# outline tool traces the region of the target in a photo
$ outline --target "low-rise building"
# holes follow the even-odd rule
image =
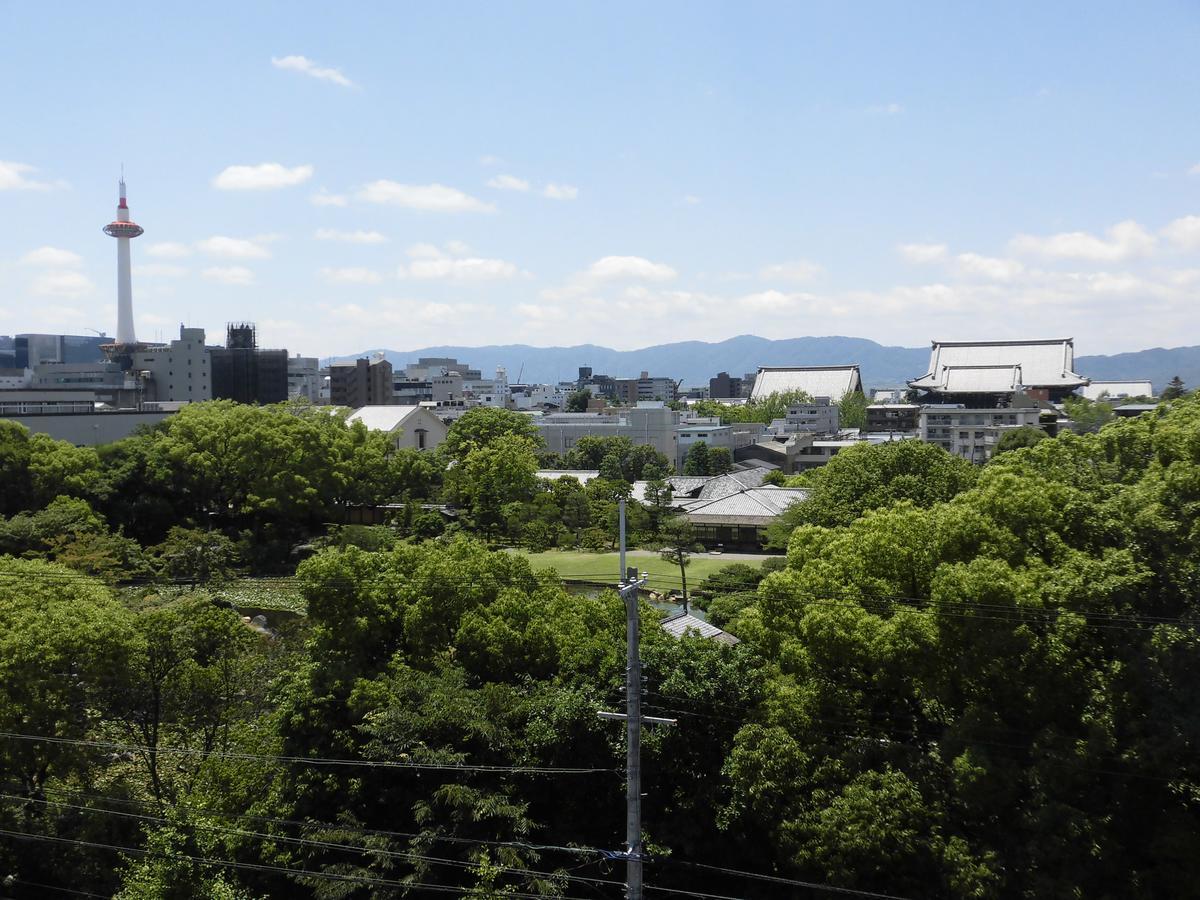
[[[348,423],[362,422],[369,430],[388,433],[395,449],[411,449],[420,451],[436,449],[445,440],[448,433],[448,426],[426,406],[375,405],[358,408],[346,418]]]
[[[878,403],[869,405],[866,409],[865,430],[869,432],[916,432],[919,428],[920,405],[900,403]]]
[[[1155,395],[1151,381],[1147,380],[1119,381],[1101,381],[1093,380],[1078,390],[1079,394],[1086,399],[1093,401],[1102,400],[1122,400],[1132,398],[1153,398]]]
[[[990,459],[997,443],[1005,432],[1022,427],[1039,427],[1043,410],[1037,405],[1030,403],[1008,408],[970,408],[959,405],[931,405],[922,407],[919,418],[919,431],[921,440],[938,445],[950,453],[981,465]]]

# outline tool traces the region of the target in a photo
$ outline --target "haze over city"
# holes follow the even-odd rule
[[[845,334],[916,347],[938,339],[1073,336],[1084,354],[1195,343],[1200,285],[1200,16],[1193,4],[1159,4],[1151,15],[1126,4],[845,6],[679,4],[540,7],[534,16],[503,6],[333,8],[220,4],[196,10],[135,3],[120,8],[5,4],[0,19],[8,38],[0,67],[10,87],[0,151],[0,332],[113,332],[117,315],[112,242],[99,231],[110,216],[123,163],[134,217],[147,231],[132,249],[136,324],[143,340],[169,339],[182,322],[220,335],[226,321],[254,319],[266,344],[322,357],[382,346],[597,343],[624,349],[684,339]]]

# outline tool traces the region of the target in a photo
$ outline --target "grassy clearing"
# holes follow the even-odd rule
[[[535,570],[555,569],[562,578],[602,581],[616,581],[619,570],[619,554],[555,550],[539,553],[514,550],[528,559]],[[626,563],[650,574],[650,589],[661,591],[679,587],[679,569],[677,565],[663,560],[659,555],[637,555],[629,554]],[[763,560],[725,559],[718,557],[693,557],[686,569],[689,590],[697,586],[705,577],[735,562],[757,567]]]

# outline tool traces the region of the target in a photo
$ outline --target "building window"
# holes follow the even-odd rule
[[[426,442],[427,430],[419,428],[414,433],[416,437],[417,447],[418,450],[422,450],[426,449]]]

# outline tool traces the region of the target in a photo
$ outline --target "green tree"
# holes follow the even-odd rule
[[[684,611],[687,612],[689,599],[686,575],[686,569],[690,562],[692,554],[702,549],[701,545],[697,542],[694,527],[684,514],[673,518],[664,523],[659,532],[663,545],[659,553],[663,560],[679,566],[682,589],[682,599]]]
[[[168,578],[189,582],[193,585],[227,581],[234,575],[239,561],[238,551],[234,542],[220,532],[184,528],[177,526],[171,528],[164,540],[153,548],[152,552],[158,561],[160,574]]]
[[[583,388],[572,392],[566,397],[565,412],[586,412],[592,396],[591,390],[587,388]]]
[[[1033,426],[1021,426],[1004,432],[996,444],[993,452],[993,456],[1017,449],[1032,446],[1047,437],[1046,433],[1043,429]]]
[[[696,441],[689,449],[684,459],[683,474],[690,476],[707,476],[709,472],[709,451],[705,441]]]
[[[10,733],[47,736],[63,742],[0,740],[0,770],[9,774],[10,789],[29,799],[44,800],[47,780],[86,773],[97,763],[96,754],[75,742],[89,739],[97,710],[104,707],[110,697],[122,690],[136,642],[128,612],[100,582],[53,563],[0,558],[0,730]]]
[[[29,469],[31,455],[28,429],[16,422],[0,419],[0,516],[8,516],[30,508],[34,501],[34,493]]]
[[[1080,433],[1091,433],[1097,431],[1114,418],[1113,405],[1105,400],[1092,401],[1082,397],[1068,396],[1063,403],[1065,411]]]
[[[782,487],[787,486],[787,477],[781,471],[776,469],[768,472],[763,479],[763,485],[777,486]]]
[[[722,475],[731,471],[733,464],[733,458],[732,453],[728,448],[722,447],[714,447],[708,450],[708,474],[713,475]]]
[[[866,424],[866,409],[868,401],[864,394],[860,391],[847,392],[838,402],[839,410],[839,426],[843,428],[864,428]]]
[[[969,463],[946,452],[937,446],[913,440],[872,444],[863,443],[847,448],[831,459],[829,463],[812,473],[808,497],[790,507],[769,530],[770,545],[783,548],[796,525],[807,523],[829,526],[848,524],[868,510],[883,507],[904,499],[924,508],[947,500],[973,485],[979,472]]]
[[[536,472],[538,465],[534,444],[526,437],[515,433],[497,436],[485,445],[473,447],[459,464],[452,468],[447,477],[447,488],[453,501],[469,509],[471,518],[476,528],[486,533],[495,532],[504,520],[502,510],[509,503],[530,501],[537,490]]]
[[[510,437],[523,438],[536,449],[544,444],[531,417],[525,414],[505,409],[489,407],[475,407],[454,421],[450,428],[446,439],[439,449],[447,458],[462,462],[473,449],[488,448],[503,438]]]
[[[1161,400],[1166,401],[1181,399],[1185,394],[1185,384],[1178,374],[1171,379],[1171,380],[1161,394]]]

